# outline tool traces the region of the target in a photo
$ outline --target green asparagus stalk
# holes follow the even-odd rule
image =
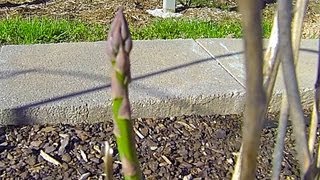
[[[131,111],[128,92],[128,85],[131,80],[130,66],[129,55],[132,48],[132,41],[130,33],[127,22],[123,14],[123,10],[121,7],[116,14],[116,15],[110,29],[107,42],[107,52],[110,58],[113,68],[111,78],[112,107],[113,110],[114,132],[122,165],[123,175],[126,180],[133,179],[138,179],[140,180],[142,176],[137,156],[135,145],[135,140],[133,130],[133,123],[131,119]]]

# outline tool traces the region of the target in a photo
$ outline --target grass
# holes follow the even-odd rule
[[[166,39],[187,38],[191,38],[195,39],[200,38],[222,38],[226,37],[241,38],[242,36],[242,29],[240,21],[230,20],[219,22],[212,22],[202,21],[175,19],[163,19],[155,21],[150,25],[142,29],[137,29],[132,32],[134,38],[139,39]],[[264,37],[269,37],[271,30],[272,26],[272,22],[263,22],[264,33]]]
[[[69,21],[61,19],[35,18],[31,19],[15,18],[0,20],[0,44],[24,44],[47,43],[67,42],[84,41],[95,41],[100,40],[105,38],[105,32],[102,26],[98,25],[91,25],[76,21]]]
[[[89,24],[77,21],[70,21],[62,19],[34,18],[31,19],[15,18],[7,19],[0,20],[0,44],[25,44],[48,43],[69,42],[90,41],[98,41],[106,39],[108,28],[97,24]],[[136,28],[132,27],[131,30],[133,39],[164,39],[187,38],[221,38],[232,35],[235,38],[240,38],[242,35],[240,22],[233,20],[229,20],[218,22],[212,22],[178,19],[156,19],[155,21],[143,28]],[[267,21],[263,23],[264,31],[264,37],[268,37],[270,34],[272,23]]]

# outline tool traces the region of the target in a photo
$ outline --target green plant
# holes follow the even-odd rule
[[[104,35],[109,27],[104,27],[98,24],[88,24],[83,22],[60,19],[39,18],[27,19],[19,17],[0,20],[0,44],[25,44],[48,43],[91,41],[100,41],[105,39]],[[132,27],[132,39],[164,39],[187,38],[218,38],[229,37],[238,38],[242,37],[241,25],[239,21],[231,19],[226,19],[222,21],[215,22],[211,21],[192,20],[180,19],[157,19],[145,27],[137,28]],[[265,38],[269,37],[271,29],[272,23],[270,20],[265,20],[263,24],[264,34]]]
[[[212,38],[225,37],[231,35],[236,38],[242,37],[241,23],[233,20],[227,21],[218,22],[206,21],[195,20],[177,19],[157,19],[150,25],[140,29],[135,29],[132,34],[135,39],[165,39],[188,38],[194,38],[192,39],[201,38]]]
[[[62,19],[36,18],[26,19],[19,17],[1,20],[0,21],[0,44],[24,44],[47,43],[69,42],[80,41],[95,41],[103,39],[105,32],[104,28],[100,25],[92,25],[88,24],[78,21],[70,21]]]
[[[114,134],[116,138],[119,153],[122,164],[123,172],[125,179],[135,179],[140,180],[142,176],[136,151],[135,144],[135,140],[133,130],[133,123],[131,119],[131,112],[128,91],[128,85],[131,80],[130,66],[129,55],[132,48],[132,42],[131,37],[127,23],[122,11],[123,11],[121,7],[116,14],[115,18],[112,24],[109,33],[107,43],[107,52],[110,58],[113,68],[111,78],[112,107],[113,111],[114,127]]]

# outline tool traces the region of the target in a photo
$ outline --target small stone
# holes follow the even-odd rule
[[[43,157],[39,155],[37,158],[37,159],[39,163],[44,161]]]
[[[51,126],[47,126],[49,127],[46,127],[42,129],[41,130],[41,131],[46,133],[55,131],[57,129]]]
[[[223,129],[220,129],[216,130],[215,134],[216,138],[220,139],[224,139],[226,136],[226,131],[222,130]]]
[[[70,179],[70,173],[68,171],[63,173],[63,178],[66,179]]]
[[[151,161],[152,162],[148,162],[150,163],[148,164],[150,169],[154,172],[156,172],[158,170],[159,164],[157,162]]]
[[[233,163],[233,159],[232,158],[228,158],[227,161],[228,163],[232,165]]]
[[[12,160],[14,158],[9,152],[7,155],[7,159]]]
[[[71,159],[70,155],[66,153],[67,154],[63,154],[62,156],[62,160],[67,163],[71,161]]]
[[[32,141],[30,144],[31,147],[34,147],[39,148],[42,143],[42,141]]]
[[[101,154],[101,151],[99,146],[98,145],[94,145],[93,148],[97,153]]]
[[[32,155],[33,156],[29,156],[25,161],[28,165],[32,166],[35,165],[37,160],[36,161],[36,156]]]
[[[0,161],[0,168],[2,168],[6,167],[5,163],[2,161]]]
[[[59,135],[63,138],[60,140],[61,144],[58,151],[58,155],[62,155],[65,151],[65,149],[69,143],[70,137],[68,134],[61,134]]]
[[[52,180],[57,179],[51,176],[46,176],[48,177],[43,178],[43,180]]]
[[[94,162],[95,163],[99,164],[101,161],[99,158],[93,157],[89,159],[91,160],[90,161]]]
[[[4,146],[4,147],[8,145],[8,143],[6,141],[2,143],[1,142],[0,146]]]
[[[33,131],[36,132],[38,132],[40,129],[40,125],[34,125],[33,127]]]
[[[190,174],[188,175],[183,177],[183,180],[191,180],[192,179],[192,175]]]
[[[152,151],[157,149],[159,147],[153,146],[150,147],[150,148]]]
[[[91,175],[90,174],[89,172],[82,174],[79,179],[80,180],[84,180],[89,179],[87,178]]]
[[[27,179],[28,173],[28,171],[23,171],[25,172],[20,173],[20,178],[23,179]]]
[[[197,167],[202,167],[204,164],[204,162],[196,162],[192,164],[195,165]]]
[[[144,137],[148,136],[149,132],[149,129],[145,127],[143,128],[141,128],[140,131],[143,135]]]
[[[150,175],[152,172],[152,171],[148,169],[144,171],[145,176],[146,175]]]
[[[65,170],[67,170],[69,167],[67,163],[62,163],[62,168]]]
[[[87,156],[85,152],[81,149],[80,150],[80,154],[82,158],[85,162],[88,162]]]
[[[181,166],[185,167],[189,169],[190,168],[192,168],[192,165],[186,162],[182,162],[181,165]]]
[[[88,138],[89,137],[87,133],[83,131],[80,130],[76,130],[76,133],[79,138],[83,141],[86,141]]]
[[[45,152],[49,154],[50,153],[56,150],[56,147],[53,145],[49,146],[48,146],[45,148]]]
[[[79,173],[83,174],[87,172],[86,171],[84,168],[81,167],[78,169]]]

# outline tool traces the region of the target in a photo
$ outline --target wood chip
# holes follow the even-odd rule
[[[87,140],[89,136],[85,131],[79,130],[77,130],[75,131],[78,137],[83,141]]]
[[[187,123],[180,121],[175,122],[179,124],[180,124],[186,127],[188,129],[193,130],[196,128],[193,128],[189,125]]]
[[[142,132],[138,131],[135,127],[134,130],[137,135],[140,139],[144,139],[145,137],[140,133]]]
[[[60,137],[65,138],[69,137],[69,135],[67,134],[59,134]]]
[[[170,166],[172,163],[166,156],[162,155],[161,157],[166,161],[166,164],[167,162]]]
[[[62,139],[60,140],[61,144],[58,150],[58,155],[61,155],[65,153],[65,149],[69,143],[70,139],[70,136],[67,134],[60,134],[58,135],[64,139]]]
[[[101,154],[101,151],[99,146],[98,145],[94,145],[93,148],[97,153]]]
[[[46,133],[55,131],[57,129],[51,126],[47,126],[49,127],[46,127],[40,130],[41,131]]]
[[[81,156],[85,162],[88,162],[87,156],[84,151],[80,149],[80,152]]]
[[[157,149],[159,147],[153,146],[150,147],[150,148],[152,151]]]
[[[79,179],[80,180],[87,180],[90,175],[90,173],[88,172],[83,174],[82,174]]]
[[[42,150],[40,150],[40,156],[45,160],[55,165],[59,165],[60,167],[61,163],[60,162],[52,157],[48,154],[46,153]]]
[[[229,164],[233,165],[234,162],[232,158],[228,158],[227,161]]]
[[[183,180],[191,180],[192,179],[192,175],[190,174],[188,175],[183,177]]]

